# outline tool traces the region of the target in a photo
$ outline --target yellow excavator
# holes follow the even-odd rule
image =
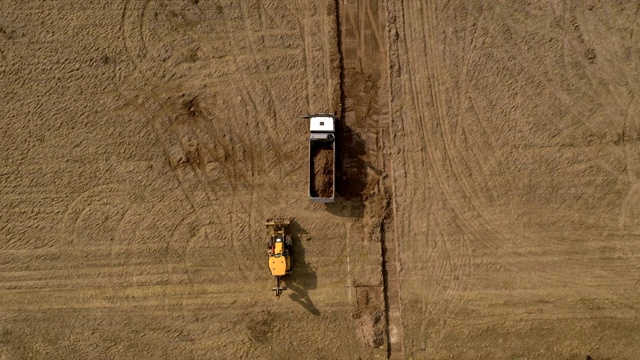
[[[276,279],[276,286],[272,289],[276,294],[276,299],[280,297],[282,291],[286,290],[286,287],[280,285],[283,277],[291,272],[292,266],[292,235],[287,233],[288,227],[294,219],[292,218],[271,218],[266,220],[266,226],[269,232],[268,250],[269,262],[269,269],[271,273]]]

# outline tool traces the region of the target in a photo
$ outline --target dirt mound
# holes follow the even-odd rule
[[[355,321],[358,325],[357,332],[357,338],[370,347],[379,347],[383,345],[385,332],[384,327],[384,318],[382,309],[365,314]]]
[[[368,346],[374,348],[383,346],[385,343],[385,320],[383,302],[383,296],[381,287],[375,286],[361,286],[356,288],[357,300],[356,308],[353,313],[353,317],[357,325],[357,335],[358,339]]]
[[[320,142],[313,145],[312,150],[313,172],[311,181],[312,187],[311,192],[311,196],[324,198],[329,197],[333,194],[334,159],[334,151],[331,143]]]
[[[270,311],[262,311],[258,316],[250,319],[247,325],[247,329],[249,330],[249,338],[254,342],[259,343],[263,343],[267,342],[269,336],[272,330],[275,317]]]

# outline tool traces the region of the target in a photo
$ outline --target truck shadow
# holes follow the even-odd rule
[[[326,204],[326,210],[333,214],[344,217],[353,217],[362,218],[364,215],[364,193],[367,186],[367,170],[370,165],[364,158],[366,155],[366,145],[365,140],[358,135],[356,131],[344,123],[340,122],[337,127],[336,156],[336,202]]]
[[[315,290],[317,287],[317,278],[315,270],[305,261],[305,249],[301,240],[301,235],[309,233],[301,227],[297,221],[293,221],[289,228],[292,235],[293,247],[292,251],[293,255],[293,266],[292,273],[286,279],[286,285],[289,292],[289,298],[300,305],[315,316],[320,315],[320,312],[315,306],[308,293],[309,290]]]

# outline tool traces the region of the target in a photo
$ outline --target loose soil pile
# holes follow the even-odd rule
[[[364,286],[360,287],[356,287],[356,307],[352,316],[358,326],[356,332],[358,339],[368,346],[373,348],[381,346],[385,344],[386,328],[382,288],[375,286]]]
[[[313,172],[311,175],[311,196],[318,197],[327,198],[332,196],[333,192],[334,160],[334,151],[331,143],[329,142],[320,141],[312,143],[311,157]]]

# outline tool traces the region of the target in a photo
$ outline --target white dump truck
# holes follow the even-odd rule
[[[309,120],[310,127],[309,148],[309,187],[308,192],[310,200],[315,202],[328,203],[334,202],[335,198],[336,156],[336,127],[337,119],[334,115],[328,114],[314,114],[314,115],[303,116]]]

